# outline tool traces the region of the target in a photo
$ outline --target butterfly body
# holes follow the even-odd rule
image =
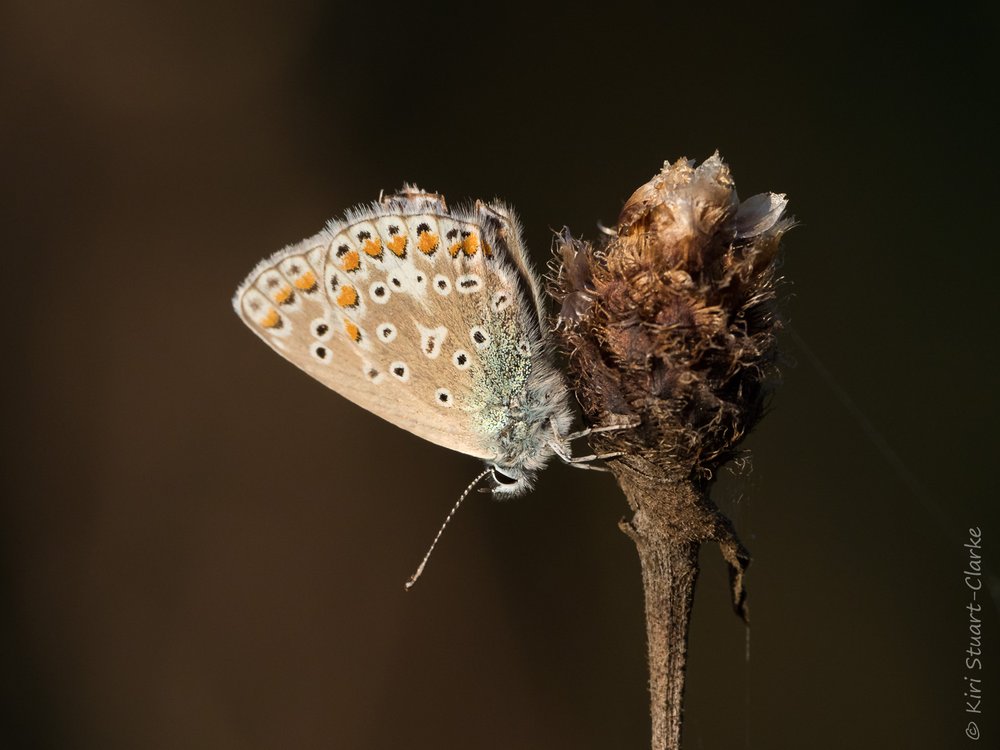
[[[394,424],[442,446],[483,459],[491,468],[494,494],[510,496],[529,490],[535,474],[555,454],[568,455],[567,431],[571,420],[568,389],[553,361],[539,283],[527,257],[516,218],[507,207],[480,203],[451,212],[441,196],[405,186],[402,192],[354,209],[313,236],[262,261],[240,286],[232,302],[237,313],[251,329],[282,356],[341,395]],[[351,441],[350,427],[334,424],[334,437]]]

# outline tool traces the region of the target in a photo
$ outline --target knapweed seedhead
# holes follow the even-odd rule
[[[776,260],[781,237],[794,223],[785,217],[786,197],[768,192],[740,202],[728,167],[717,153],[698,166],[685,158],[665,165],[658,175],[635,191],[623,207],[614,234],[593,245],[563,232],[557,240],[558,272],[550,291],[561,301],[560,328],[581,403],[589,420],[599,424],[619,415],[642,419],[640,428],[602,436],[601,447],[653,458],[678,480],[705,482],[720,464],[732,457],[736,446],[761,417],[776,355],[775,338],[780,326],[775,310]]]

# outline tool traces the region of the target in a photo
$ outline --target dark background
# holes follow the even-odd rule
[[[589,238],[666,159],[703,158],[720,148],[744,197],[767,189],[787,193],[802,225],[786,238],[786,313],[794,329],[836,383],[786,334],[784,380],[772,412],[750,438],[753,472],[723,476],[714,493],[751,549],[752,640],[729,609],[724,564],[706,547],[691,634],[685,748],[970,748],[962,710],[969,593],[962,584],[966,528],[979,525],[994,566],[1000,546],[996,484],[996,238],[996,11],[956,3],[890,12],[839,2],[796,16],[763,4],[537,4],[521,13],[508,4],[410,5],[283,3],[16,3],[2,9],[3,326],[6,345],[0,593],[1,746],[15,748],[642,748],[648,743],[644,632],[638,558],[615,524],[627,508],[609,477],[552,466],[529,497],[500,505],[478,495],[457,518],[415,592],[401,589],[476,463],[392,428],[335,396],[269,351],[231,313],[230,294],[260,257],[318,230],[327,219],[408,179],[457,199],[500,196],[517,206],[538,264],[547,261],[552,231],[566,224]],[[983,746],[996,746],[1000,703],[1000,627],[994,610],[986,617]],[[350,424],[352,444],[336,444],[334,425]]]

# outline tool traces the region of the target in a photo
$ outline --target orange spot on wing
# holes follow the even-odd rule
[[[360,268],[360,254],[356,251],[351,251],[346,253],[343,260],[343,270],[347,272],[352,272]]]
[[[359,297],[355,288],[351,286],[344,286],[339,293],[337,299],[338,305],[342,307],[355,307],[358,303]]]
[[[383,252],[381,240],[378,238],[373,238],[365,241],[362,250],[369,256],[375,258],[380,258]]]
[[[345,330],[349,338],[355,342],[360,342],[361,338],[361,332],[357,325],[348,320],[345,320]]]
[[[317,283],[315,275],[310,271],[307,272],[295,280],[294,284],[299,289],[304,291],[309,290],[316,286]]]
[[[484,254],[488,257],[492,257],[493,253],[492,247],[485,240],[482,242]]]
[[[428,232],[424,232],[419,236],[418,247],[420,251],[427,255],[431,255],[437,250],[439,243],[439,239],[438,235]]]
[[[466,256],[473,256],[479,249],[479,242],[478,238],[475,234],[471,234],[464,239],[463,245],[462,249]]]
[[[449,252],[452,257],[457,257],[462,250],[464,242],[460,241],[455,243],[449,248]]]
[[[387,245],[394,254],[399,257],[403,257],[405,254],[407,243],[407,238],[402,235],[397,235],[388,241]]]
[[[272,328],[276,327],[282,322],[279,313],[273,308],[271,308],[267,314],[261,321],[261,325],[266,328]]]
[[[289,301],[293,293],[290,286],[284,286],[282,289],[275,293],[274,300],[279,304],[284,304]]]

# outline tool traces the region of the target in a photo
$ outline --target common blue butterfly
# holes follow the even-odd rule
[[[478,481],[488,476],[494,495],[510,497],[526,492],[553,454],[574,465],[595,457],[570,458],[570,441],[589,431],[572,435],[567,432],[572,419],[568,387],[554,360],[539,280],[525,251],[520,225],[512,210],[502,204],[477,202],[452,212],[441,195],[406,186],[398,193],[347,211],[344,219],[330,222],[322,231],[261,261],[238,289],[232,303],[242,320],[279,354],[339,394],[388,421],[434,443],[484,460],[488,467],[464,492],[459,503]]]

